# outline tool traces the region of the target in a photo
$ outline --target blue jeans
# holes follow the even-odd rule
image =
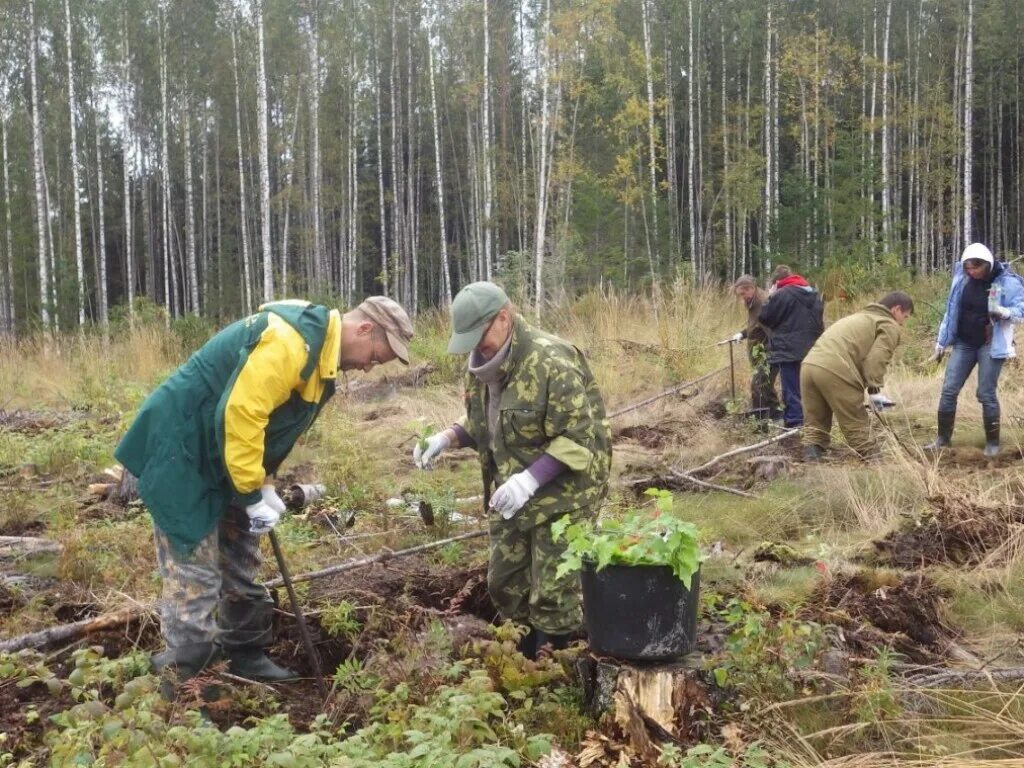
[[[976,397],[982,406],[983,416],[986,420],[998,420],[1000,413],[1000,406],[997,396],[998,379],[1005,360],[991,358],[991,343],[978,348],[957,341],[954,346],[946,367],[938,408],[939,412],[956,412],[958,395],[976,364],[978,369]]]
[[[800,389],[800,376],[801,362],[784,362],[779,364],[779,371],[784,405],[783,412],[783,424],[788,428],[802,426],[804,419]]]

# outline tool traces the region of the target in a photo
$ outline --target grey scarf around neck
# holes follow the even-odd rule
[[[468,362],[468,368],[469,372],[488,387],[488,396],[487,419],[489,435],[489,442],[493,445],[493,440],[498,428],[498,423],[500,411],[500,402],[504,387],[500,370],[508,356],[514,334],[510,332],[509,336],[503,345],[490,360],[484,360],[476,350],[471,353]]]

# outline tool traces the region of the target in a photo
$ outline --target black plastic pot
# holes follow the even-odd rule
[[[644,661],[668,661],[685,655],[693,649],[696,637],[700,571],[693,575],[690,589],[686,588],[668,566],[634,565],[610,565],[597,572],[593,563],[585,562],[581,575],[585,624],[591,649],[596,653],[626,659]]]

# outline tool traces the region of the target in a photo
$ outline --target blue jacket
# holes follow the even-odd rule
[[[1000,305],[1010,310],[1010,319],[994,321],[991,349],[991,358],[996,359],[1003,359],[1015,357],[1013,325],[1024,321],[1024,279],[1013,271],[1007,262],[999,262],[997,267],[1001,270],[992,283],[1001,287]],[[959,312],[964,285],[969,278],[964,272],[962,264],[957,263],[954,267],[951,287],[944,316],[939,328],[937,343],[945,347],[951,346],[956,342]]]

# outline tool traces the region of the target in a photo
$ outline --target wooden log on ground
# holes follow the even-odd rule
[[[58,542],[48,539],[36,537],[0,536],[0,559],[9,559],[33,555],[59,553],[64,547]]]
[[[658,743],[693,744],[708,734],[714,709],[722,699],[722,694],[700,665],[700,657],[693,654],[678,662],[658,664],[636,663],[588,654],[576,659],[575,670],[584,691],[586,705],[595,716],[607,715],[613,720],[636,755],[654,765],[660,753],[657,747]]]
[[[141,606],[111,614],[107,614],[45,629],[0,642],[0,652],[13,653],[28,648],[37,648],[86,637],[97,632],[119,628],[140,618],[152,609],[148,606]]]

